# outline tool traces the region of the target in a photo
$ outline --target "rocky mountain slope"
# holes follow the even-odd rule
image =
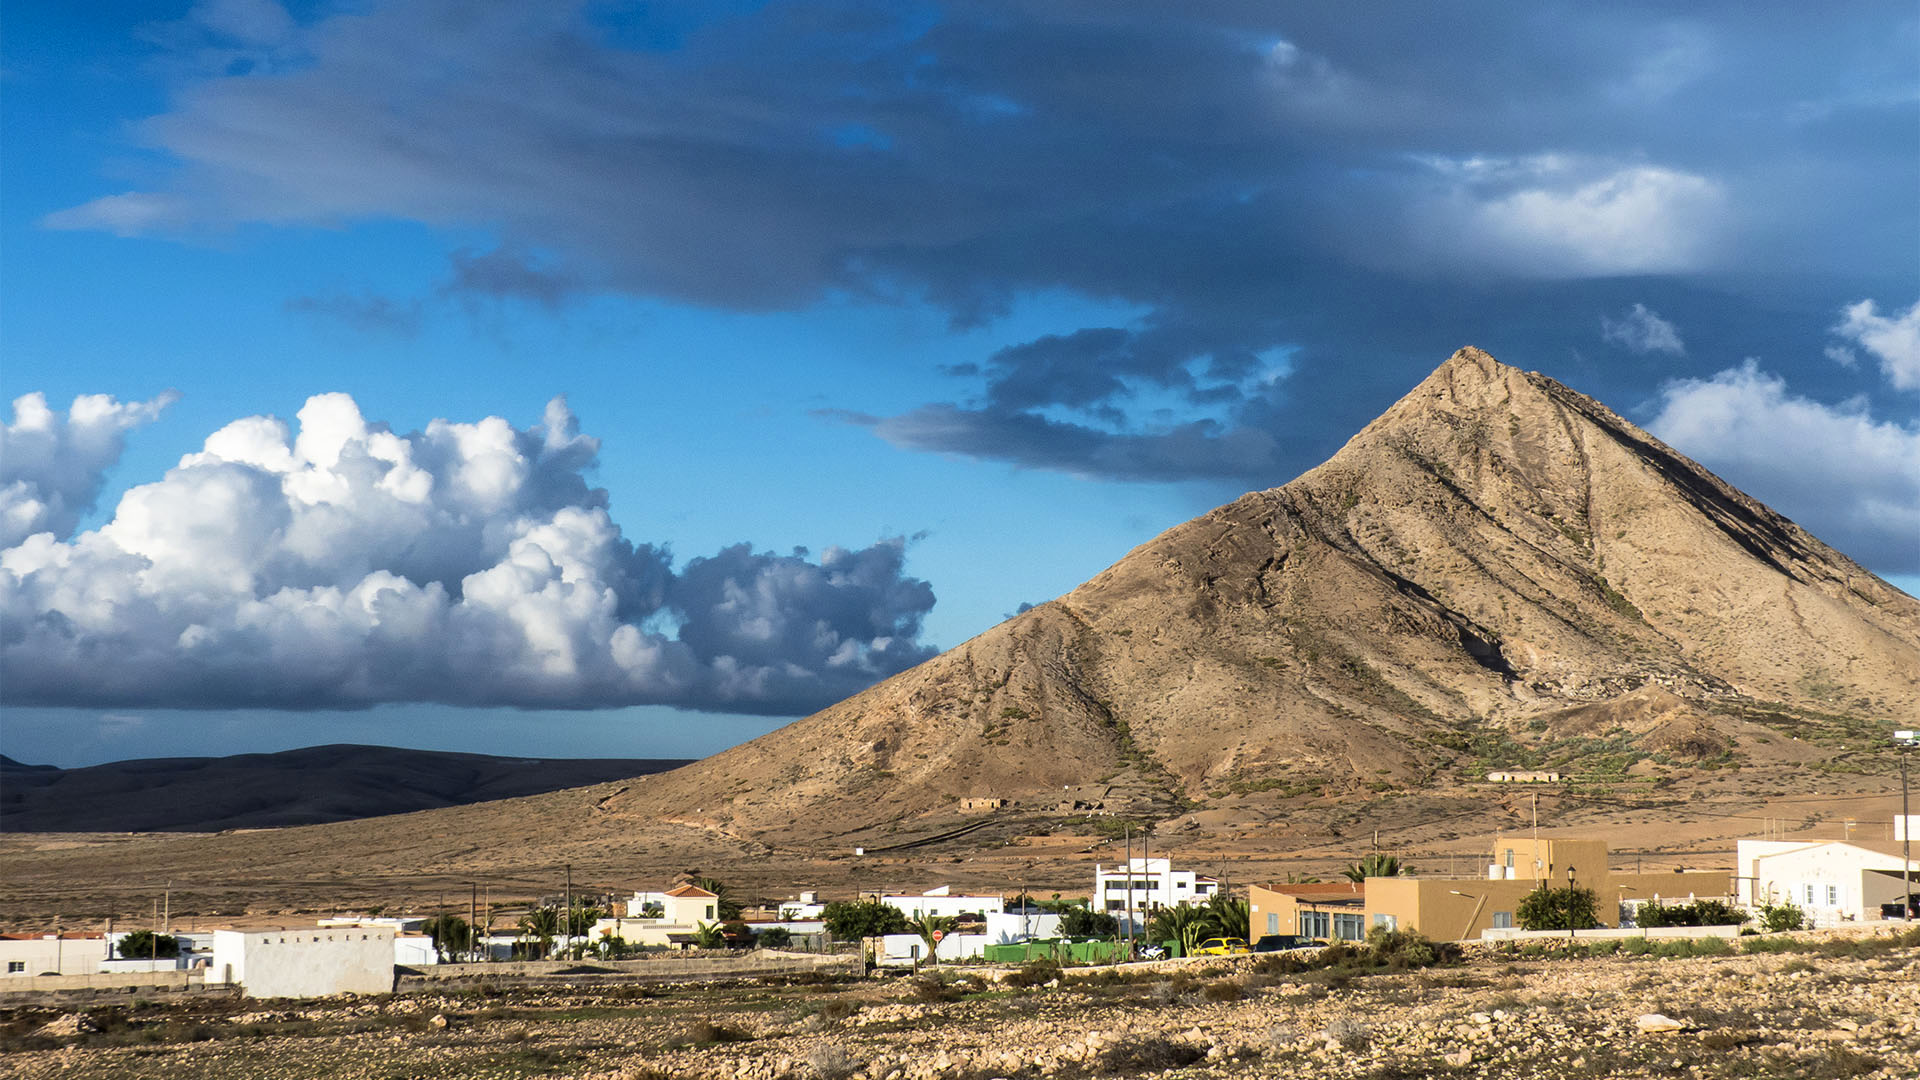
[[[1547,739],[1588,741],[1590,751],[1710,761],[1741,745],[1790,755],[1795,733],[1862,733],[1920,706],[1920,604],[1592,399],[1470,348],[1459,352],[1322,465],[1279,488],[1251,494],[1151,540],[1084,585],[823,712],[687,768],[638,782],[601,810],[755,836],[825,836],[952,809],[960,798],[994,796],[1047,808],[1090,790],[1110,808],[1177,808],[1208,791],[1328,792],[1429,787],[1479,760],[1519,764]]]

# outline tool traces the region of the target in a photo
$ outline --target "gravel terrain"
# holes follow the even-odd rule
[[[1481,947],[1465,963],[1417,971],[1371,973],[1337,967],[1281,975],[1265,957],[1199,962],[1172,970],[1079,969],[1030,988],[954,968],[937,977],[745,984],[723,987],[516,988],[308,1002],[220,1000],[5,1009],[0,1074],[24,1077],[283,1078],[588,1077],[596,1080],[934,1078],[1161,1076],[1178,1077],[1664,1077],[1912,1077],[1920,1074],[1920,935],[1856,939],[1814,934],[1768,943],[1787,951],[1704,957],[1528,957]]]

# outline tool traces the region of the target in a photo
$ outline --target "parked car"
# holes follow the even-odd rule
[[[1261,936],[1252,946],[1252,951],[1257,953],[1274,952],[1310,946],[1313,942],[1297,935],[1270,935]]]
[[[1251,951],[1245,939],[1236,937],[1217,937],[1206,939],[1200,942],[1193,952],[1194,956],[1220,956],[1245,954]]]

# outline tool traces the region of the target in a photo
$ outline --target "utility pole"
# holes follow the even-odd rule
[[[1913,901],[1913,870],[1911,856],[1912,819],[1910,815],[1908,791],[1908,759],[1920,733],[1912,730],[1904,730],[1895,732],[1896,741],[1900,748],[1902,791],[1902,816],[1901,825],[1903,868],[1901,904],[1904,917],[1911,920],[1916,913]]]
[[[1133,860],[1130,824],[1123,824],[1124,859],[1123,865],[1126,892],[1123,904],[1123,914],[1126,924],[1126,934],[1129,956],[1132,954],[1134,938],[1132,907],[1133,901]]]
[[[468,951],[470,960],[474,952],[477,937],[478,927],[477,915],[478,911],[478,887],[477,882],[470,882],[470,909],[468,929]]]
[[[563,921],[565,937],[565,944],[562,951],[570,951],[572,942],[572,903],[571,864],[566,864],[565,868],[566,876],[565,895],[563,914]]]
[[[163,913],[163,931],[170,933],[170,900],[171,882],[168,878],[165,887]]]

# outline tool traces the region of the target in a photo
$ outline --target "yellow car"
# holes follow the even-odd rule
[[[1251,949],[1245,939],[1236,937],[1217,937],[1203,940],[1195,948],[1192,955],[1199,956],[1224,956],[1250,953]]]

